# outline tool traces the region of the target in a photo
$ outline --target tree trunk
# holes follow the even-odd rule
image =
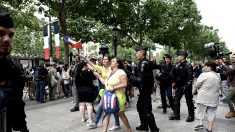
[[[60,9],[58,18],[61,26],[62,35],[65,36],[63,35],[67,35],[67,29],[66,14],[66,10],[65,6],[62,6],[64,5],[66,5],[62,3],[62,5],[61,7],[63,8]],[[64,45],[65,49],[64,47],[64,64],[69,64],[69,49],[68,45]]]
[[[140,36],[139,40],[140,38],[139,43],[140,46],[143,45],[143,31],[141,31],[139,32]]]

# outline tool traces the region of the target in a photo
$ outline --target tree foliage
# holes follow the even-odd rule
[[[20,56],[22,56],[26,58],[36,57],[40,57],[40,59],[43,55],[43,48],[42,27],[42,22],[39,21],[34,15],[35,8],[29,4],[33,2],[32,1],[14,0],[4,0],[0,3],[0,7],[4,10],[8,11],[14,19],[15,35],[13,47],[13,55]]]
[[[36,3],[46,4],[50,9],[50,14],[58,18],[61,29],[61,36],[65,35],[69,35],[83,42],[87,42],[91,41],[103,43],[112,44],[114,35],[113,30],[114,28],[118,28],[118,55],[125,57],[133,55],[134,51],[132,49],[140,45],[144,45],[152,48],[156,42],[169,48],[168,53],[172,54],[171,49],[178,50],[185,50],[189,52],[192,59],[200,59],[208,55],[208,50],[203,47],[205,43],[213,42],[220,43],[223,50],[227,50],[224,42],[222,42],[218,36],[218,30],[211,28],[200,23],[201,17],[194,0],[134,0],[130,1],[114,0],[37,0],[2,0],[0,7],[3,9],[8,9],[13,15],[16,25],[16,30],[19,36],[16,36],[16,40],[17,44],[14,48],[14,52],[25,50],[27,54],[42,50],[42,39],[40,39],[43,23],[39,21],[33,14],[37,10],[35,7]],[[18,45],[29,42],[31,46],[38,45],[34,48],[41,48],[34,51],[26,51],[30,49],[21,47]],[[69,47],[65,45],[63,54],[65,59],[64,63],[68,63]],[[30,40],[30,36],[34,38]],[[33,43],[35,39],[37,42]],[[41,55],[41,52],[37,54]]]

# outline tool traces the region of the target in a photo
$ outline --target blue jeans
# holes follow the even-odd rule
[[[64,87],[63,85],[62,89],[64,93],[65,97],[68,97],[69,89],[69,84],[64,84]]]
[[[96,113],[95,124],[99,124],[98,123],[103,112],[103,108],[102,104],[103,100],[103,97],[102,97],[98,105],[98,108]],[[116,114],[113,114],[115,119],[115,124],[116,126],[120,126],[119,117],[118,113],[114,113]]]
[[[45,80],[38,80],[40,81],[36,81],[36,100],[41,103],[45,102],[44,101],[45,89],[45,82],[46,84]]]

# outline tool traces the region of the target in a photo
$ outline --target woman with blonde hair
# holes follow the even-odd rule
[[[85,57],[80,55],[80,57],[86,61],[87,61],[87,62],[92,69],[93,67],[93,70],[98,72],[99,73],[101,78],[98,79],[101,79],[106,80],[107,78],[110,74],[112,70],[111,69],[111,65],[110,67],[111,61],[111,57],[106,55],[102,58],[102,66],[97,65],[92,62]],[[101,99],[98,105],[98,109],[97,110],[95,119],[94,123],[87,125],[91,128],[97,128],[97,125],[102,115],[103,111],[102,105],[103,95],[104,95],[103,93],[105,88],[101,88],[99,93],[101,93],[100,95]],[[116,114],[113,114],[115,119],[115,126],[112,127],[108,130],[112,131],[116,130],[121,129],[120,125],[119,118],[118,114],[114,113]]]

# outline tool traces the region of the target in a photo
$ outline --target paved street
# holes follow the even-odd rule
[[[26,110],[28,125],[30,132],[80,132],[84,131],[91,132],[98,132],[102,131],[102,126],[100,121],[97,129],[89,129],[85,124],[80,122],[80,117],[79,112],[70,112],[70,110],[74,105],[72,102],[73,98],[66,99],[61,99],[56,101],[48,102],[44,104],[31,104],[26,106]],[[195,122],[189,123],[185,122],[187,115],[187,109],[186,105],[185,100],[181,100],[181,121],[169,121],[168,118],[172,113],[169,108],[167,114],[162,114],[162,109],[155,108],[160,105],[160,100],[157,102],[153,102],[153,111],[157,124],[160,128],[160,132],[194,132],[193,127],[195,124]],[[221,104],[218,109],[217,113],[217,117],[214,126],[214,132],[235,132],[235,118],[231,119],[226,119],[224,116],[228,110],[228,106]],[[126,114],[128,118],[134,132],[136,132],[135,127],[139,125],[139,120],[138,115],[136,110],[136,106],[137,96],[132,98],[131,107],[126,109]],[[124,132],[125,128],[120,119],[122,129],[116,132]],[[112,115],[111,120],[110,127],[114,125],[114,119]]]

